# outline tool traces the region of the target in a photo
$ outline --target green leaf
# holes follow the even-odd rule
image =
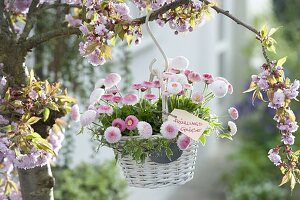
[[[282,179],[281,183],[278,185],[281,186],[287,183],[290,179],[290,172],[289,172],[285,174]]]
[[[281,28],[282,27],[277,27],[279,28],[271,28],[268,34],[269,38],[271,36]]]
[[[27,139],[31,140],[37,138],[41,138],[41,137],[38,133],[34,132],[29,134],[26,136],[26,140]]]
[[[295,187],[296,183],[296,179],[294,175],[292,173],[291,178],[291,184],[290,185],[292,191]]]
[[[284,57],[280,59],[277,61],[277,65],[275,66],[283,66],[283,65],[286,61],[287,60],[287,56],[285,57]]]
[[[49,102],[47,105],[48,108],[52,110],[59,111],[59,109],[57,105],[53,102]]]
[[[27,122],[28,123],[31,125],[36,123],[37,122],[42,118],[38,117],[32,116],[34,117],[30,117]]]
[[[220,134],[217,136],[223,139],[226,139],[233,140],[232,136],[228,133],[221,133],[223,134]]]
[[[202,134],[199,139],[199,140],[202,144],[204,147],[206,143],[206,135],[204,134]]]
[[[43,120],[44,122],[48,120],[50,113],[50,109],[46,107],[45,109],[44,107],[43,114]]]
[[[242,93],[247,93],[253,91],[257,89],[257,84],[256,83],[252,81],[250,84],[249,88],[245,91]]]
[[[92,42],[85,50],[85,55],[87,55],[91,53],[95,50],[98,45],[98,43],[96,42]]]
[[[12,125],[6,125],[8,126],[0,127],[0,128],[2,131],[7,132],[11,132],[12,130]]]
[[[268,46],[267,45],[267,50],[276,54],[276,48],[273,44]]]

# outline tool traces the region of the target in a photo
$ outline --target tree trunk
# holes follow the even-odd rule
[[[54,200],[53,190],[54,182],[54,178],[53,178],[51,169],[50,164],[48,164],[42,167],[36,167],[32,169],[18,169],[19,178],[20,182],[22,196],[23,200]]]

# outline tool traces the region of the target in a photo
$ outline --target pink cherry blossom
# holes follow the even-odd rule
[[[234,120],[238,119],[239,115],[238,110],[236,108],[232,107],[231,106],[228,110],[228,112],[231,118]]]
[[[187,136],[183,134],[182,134],[178,137],[177,142],[177,146],[180,148],[178,149],[185,150],[189,147],[191,141],[190,137]]]
[[[104,135],[104,136],[107,142],[110,143],[114,143],[118,142],[121,138],[122,134],[121,136],[121,132],[119,128],[115,127],[109,127],[105,130]]]
[[[77,122],[81,119],[80,118],[79,106],[76,104],[71,107],[70,116],[73,121]]]
[[[121,131],[122,133],[126,128],[126,126],[125,121],[120,118],[116,118],[118,119],[114,119],[112,123],[112,126],[119,128]]]
[[[175,123],[171,121],[168,121],[164,122],[161,126],[160,131],[163,136],[168,139],[172,139],[176,137],[178,133],[178,128],[176,124],[177,123]]]
[[[143,121],[139,121],[141,122],[138,122],[137,126],[138,132],[141,137],[146,139],[151,137],[153,132],[152,127],[149,123]]]
[[[38,94],[35,90],[31,90],[28,95],[31,99],[36,100],[38,98]]]
[[[128,105],[132,105],[136,104],[139,100],[138,96],[134,94],[126,94],[123,98],[123,103]]]
[[[130,115],[126,117],[125,121],[126,127],[128,130],[132,130],[135,129],[139,121],[138,120],[134,115]]]

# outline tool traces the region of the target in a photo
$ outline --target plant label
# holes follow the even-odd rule
[[[178,127],[180,132],[186,135],[196,141],[198,141],[200,136],[202,135],[205,130],[209,127],[209,123],[207,121],[203,120],[188,112],[184,110],[176,109],[174,109],[168,117],[168,120],[171,121],[175,122]]]

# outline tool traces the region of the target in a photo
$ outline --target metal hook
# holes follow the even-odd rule
[[[145,20],[147,30],[152,39],[157,47],[161,53],[165,61],[165,71],[167,71],[169,67],[168,59],[166,54],[163,50],[161,46],[159,44],[157,40],[154,36],[150,28],[149,21],[149,19],[152,13],[152,10],[151,13],[150,11],[146,17],[146,22]]]

